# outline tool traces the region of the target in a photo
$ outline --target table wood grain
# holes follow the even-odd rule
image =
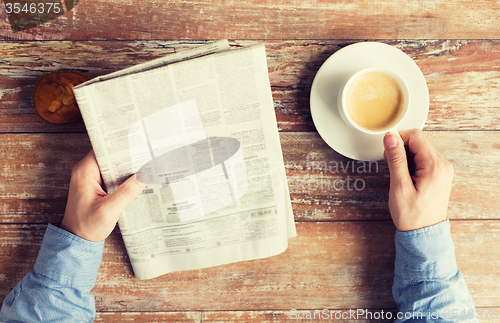
[[[2,53],[0,68],[0,129],[5,132],[85,132],[83,124],[62,125],[49,125],[34,114],[31,99],[34,83],[43,73],[59,69],[77,69],[92,77],[105,74],[159,57],[166,54],[198,46],[206,41],[156,41],[149,41],[10,41],[1,43]],[[430,109],[425,130],[500,130],[500,120],[498,113],[500,102],[500,40],[447,40],[386,40],[382,42],[395,46],[409,55],[421,69],[428,84],[430,95]],[[309,98],[310,88],[315,75],[323,62],[336,51],[357,41],[332,40],[324,41],[287,40],[283,41],[263,41],[266,46],[269,71],[279,129],[285,131],[315,131],[309,110]],[[245,45],[253,41],[235,40],[232,45]]]
[[[137,2],[122,0],[81,0],[76,7],[65,15],[45,25],[23,32],[13,33],[6,19],[5,11],[2,11],[3,18],[0,27],[0,34],[3,39],[202,39],[403,39],[441,39],[445,38],[458,39],[488,39],[498,37],[500,3],[495,0],[475,0],[410,1],[388,0],[377,1],[363,0],[354,2],[347,0],[300,0],[276,1],[254,0],[230,1],[202,0],[193,1],[187,0],[148,0]]]
[[[274,257],[205,269],[174,273],[145,281],[135,279],[118,229],[108,238],[94,293],[98,312],[95,322],[298,322],[290,317],[291,308],[311,313],[326,309],[339,312],[359,308],[396,313],[391,294],[394,260],[394,229],[388,210],[389,172],[385,161],[374,162],[370,171],[362,171],[361,164],[340,155],[327,146],[316,131],[309,111],[309,94],[314,77],[323,62],[341,48],[360,41],[378,41],[397,47],[410,56],[422,70],[429,88],[430,108],[424,131],[431,142],[454,166],[455,174],[448,212],[458,263],[478,309],[500,308],[500,215],[500,67],[500,4],[497,0],[384,1],[310,0],[271,1],[255,0],[229,1],[146,0],[138,2],[121,0],[81,0],[75,8],[57,19],[25,31],[13,32],[2,3],[0,7],[0,194],[0,302],[33,266],[48,222],[60,222],[64,212],[71,169],[91,148],[83,123],[56,125],[47,124],[37,116],[30,101],[36,80],[44,73],[58,69],[76,69],[92,77],[105,74],[171,53],[188,49],[221,38],[229,38],[232,46],[242,46],[257,41],[265,43],[272,92],[298,235],[289,241],[288,251]],[[350,189],[346,186],[357,179],[363,190]]]
[[[391,221],[358,221],[297,222],[298,237],[290,240],[288,251],[273,257],[198,270],[170,273],[151,280],[138,280],[134,278],[120,234],[116,229],[106,242],[103,259],[96,285],[93,291],[98,309],[105,312],[138,311],[229,311],[236,309],[247,311],[255,310],[380,308],[391,309],[395,305],[391,295],[391,286],[393,277],[394,247],[393,236],[395,229]],[[498,299],[499,280],[491,280],[500,263],[497,247],[500,242],[500,224],[496,221],[461,220],[452,222],[452,235],[457,251],[457,261],[477,306],[492,306]],[[32,268],[46,225],[42,224],[14,224],[0,226],[3,246],[0,252],[0,269],[4,276],[0,276],[2,298]],[[492,256],[487,265],[481,260]]]

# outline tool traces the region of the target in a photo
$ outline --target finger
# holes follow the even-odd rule
[[[411,130],[401,131],[403,140],[406,142],[411,153],[415,155],[417,159],[426,160],[431,160],[431,158],[436,157],[437,151],[430,143],[423,132],[418,129],[413,129]]]
[[[405,187],[411,185],[413,188],[412,180],[410,176],[408,166],[406,152],[403,141],[397,136],[389,133],[384,138],[384,147],[385,149],[384,154],[388,163],[390,174],[390,184],[391,188],[400,187]]]
[[[89,174],[92,178],[94,180],[101,186],[102,186],[102,180],[99,167],[97,161],[95,154],[93,150],[92,150],[81,160],[75,166],[75,171],[80,172],[84,175],[85,175]]]
[[[109,195],[105,197],[105,203],[111,208],[112,207],[119,215],[127,205],[138,196],[147,185],[136,180],[136,175],[133,175],[120,185],[116,191]]]
[[[97,162],[95,154],[93,150],[90,150],[87,154],[80,162],[82,164],[86,165],[90,165],[97,164]]]

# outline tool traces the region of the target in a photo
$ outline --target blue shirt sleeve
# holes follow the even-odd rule
[[[395,275],[392,290],[393,296],[398,306],[398,318],[396,322],[430,321],[435,322],[477,322],[474,304],[463,277],[458,268],[456,262],[453,243],[450,232],[450,224],[448,220],[432,226],[412,231],[404,232],[397,231],[395,237],[396,250],[395,269]]]
[[[92,322],[95,317],[95,301],[90,291],[95,284],[99,267],[102,259],[104,242],[93,242],[83,239],[56,226],[49,224],[45,233],[39,253],[33,270],[27,274],[7,296],[0,311],[0,322]]]

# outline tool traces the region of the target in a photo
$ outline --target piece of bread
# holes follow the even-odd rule
[[[34,91],[33,98],[33,102],[36,110],[43,119],[51,123],[60,124],[70,123],[80,121],[82,117],[78,108],[72,89],[75,86],[88,80],[86,76],[76,72],[62,71],[50,73],[42,77],[38,82]]]

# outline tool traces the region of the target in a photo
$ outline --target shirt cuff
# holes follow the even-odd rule
[[[73,288],[90,291],[94,287],[96,280],[98,271],[102,258],[104,241],[97,242],[88,241],[58,227],[52,224],[49,224],[45,233],[39,253],[33,270],[38,274]]]
[[[450,232],[450,222],[447,220],[432,226],[412,231],[404,232],[397,231],[395,237],[396,252],[395,267],[395,274],[403,279],[420,281],[425,280],[430,280],[448,277],[455,274],[458,269],[456,262],[453,243]]]

